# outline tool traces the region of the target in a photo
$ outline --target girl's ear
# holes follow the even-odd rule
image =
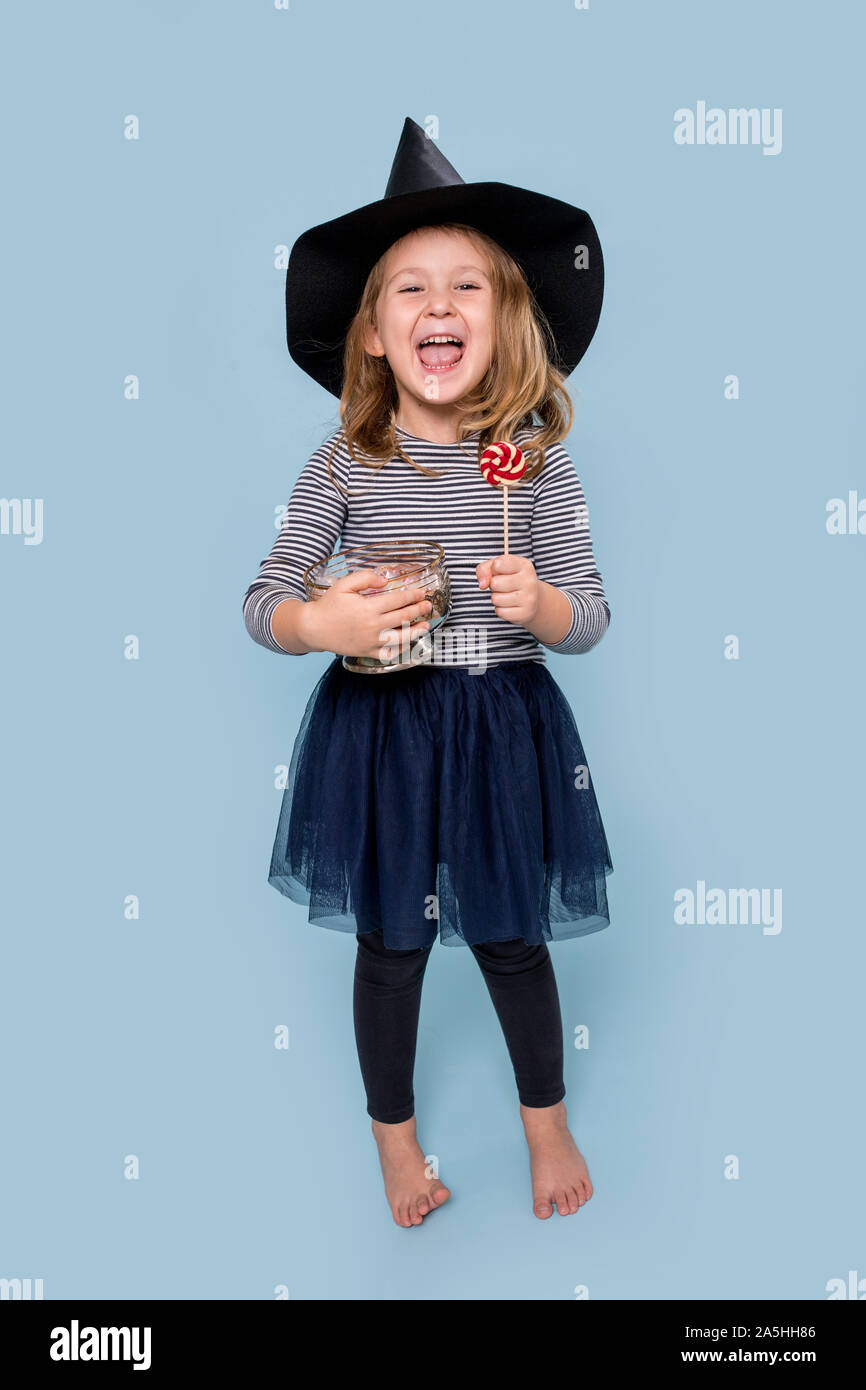
[[[367,326],[363,334],[363,345],[366,351],[374,356],[383,356],[385,351],[384,346],[378,334],[375,324]]]

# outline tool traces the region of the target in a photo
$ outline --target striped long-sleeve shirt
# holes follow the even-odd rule
[[[563,591],[571,605],[572,621],[561,642],[541,644],[527,629],[496,615],[489,589],[479,589],[475,566],[504,552],[503,490],[484,480],[477,459],[477,431],[462,446],[425,441],[398,427],[401,448],[421,465],[442,472],[440,477],[428,477],[397,455],[378,469],[351,458],[343,440],[332,456],[332,473],[351,494],[347,499],[328,478],[327,461],[339,430],[321,444],[302,468],[293,489],[275,542],[243,598],[243,620],[252,639],[271,650],[287,654],[274,637],[270,621],[277,606],[287,598],[307,599],[302,577],[305,568],[340,549],[371,542],[412,539],[433,540],[443,546],[451,587],[451,612],[445,622],[428,634],[432,664],[473,667],[527,659],[547,663],[544,649],[567,654],[585,653],[600,641],[609,624],[610,612],[593,552],[586,501],[573,461],[561,443],[546,448],[542,472],[508,490],[509,553],[531,559],[538,577]],[[513,436],[517,445],[534,433],[529,428]]]

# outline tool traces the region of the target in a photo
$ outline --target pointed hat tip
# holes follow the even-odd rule
[[[404,122],[385,192],[385,198],[441,187],[447,187],[465,183],[463,179],[441,152],[435,140],[428,136],[423,126],[407,115]]]

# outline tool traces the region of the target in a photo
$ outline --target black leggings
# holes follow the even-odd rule
[[[422,984],[432,946],[397,951],[384,946],[381,930],[356,934],[358,944],[355,968],[353,1006],[356,1042],[369,1116],[384,1123],[401,1123],[414,1115],[413,1079]],[[503,942],[488,942],[470,947],[482,971],[508,1047],[521,1104],[530,1107],[547,1107],[564,1099],[562,1019],[553,967],[546,944],[529,945],[519,937]]]

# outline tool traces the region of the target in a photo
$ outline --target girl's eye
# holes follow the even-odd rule
[[[480,287],[472,282],[462,282],[457,288],[478,288]],[[399,292],[403,293],[412,290],[417,289],[420,287],[410,285],[402,288]]]

